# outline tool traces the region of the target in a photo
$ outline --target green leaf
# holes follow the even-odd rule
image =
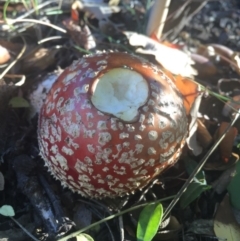
[[[28,101],[21,97],[14,97],[9,101],[9,105],[13,107],[14,108],[28,108],[30,106],[28,102]]]
[[[183,209],[187,207],[190,203],[196,199],[205,191],[211,188],[211,186],[202,184],[198,182],[193,182],[191,183],[190,183],[187,189],[183,194],[180,199],[180,207]]]
[[[185,158],[184,161],[185,167],[188,174],[191,175],[192,172],[194,171],[198,164],[197,162],[189,158]],[[194,181],[197,182],[198,182],[202,184],[207,184],[205,177],[205,175],[204,171],[200,171],[195,177]]]
[[[83,233],[80,234],[76,236],[77,241],[94,241],[94,240],[90,235]]]
[[[227,188],[230,198],[231,205],[237,209],[240,210],[240,194],[239,190],[240,180],[240,163],[239,161],[236,165],[236,173],[234,177],[232,179]]]
[[[9,216],[10,217],[15,216],[15,213],[13,208],[11,207],[13,206],[7,205],[3,205],[0,209],[0,214],[4,216]]]
[[[204,171],[200,171],[194,178],[192,183],[190,183],[186,190],[183,194],[180,199],[180,206],[182,209],[186,208],[189,204],[199,197],[203,192],[211,188],[211,186],[207,185],[206,178],[205,180],[205,175]],[[197,167],[198,163],[190,158],[185,158],[184,161],[185,167],[188,174],[191,175],[191,174],[195,169]]]
[[[137,240],[140,241],[151,241],[156,234],[158,230],[160,224],[162,220],[163,212],[163,208],[161,204],[159,203],[155,203],[157,204],[152,204],[148,205],[141,211],[140,216],[138,221],[137,230]]]

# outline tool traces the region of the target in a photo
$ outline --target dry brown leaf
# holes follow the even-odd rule
[[[76,1],[72,3],[71,10],[71,18],[65,19],[62,24],[66,27],[68,33],[71,37],[72,39],[77,45],[82,47],[88,50],[94,49],[96,47],[96,43],[91,31],[87,25],[81,19],[80,15],[84,15],[84,2]]]
[[[219,150],[221,158],[225,163],[227,163],[232,154],[232,150],[235,138],[236,138],[238,131],[235,127],[231,127],[229,131],[226,134],[224,138],[219,145]],[[229,123],[226,122],[222,122],[214,137],[216,139],[224,133],[229,124]]]
[[[197,121],[198,125],[197,132],[197,139],[199,143],[203,148],[207,148],[211,144],[213,139],[208,130],[204,124],[199,118]]]
[[[222,64],[230,64],[231,67],[238,73],[240,73],[240,62],[239,53],[234,51],[230,48],[223,45],[217,44],[211,44],[207,46],[206,46],[204,54],[209,56],[209,57],[211,56],[219,59],[219,62]]]
[[[71,19],[67,19],[63,21],[63,24],[66,28],[73,41],[79,46],[80,46],[86,49],[86,50],[90,50],[96,47],[96,43],[94,38],[88,26],[87,25],[81,26],[76,23],[78,22]],[[78,17],[74,15],[74,18]],[[73,14],[72,15],[73,17]]]
[[[217,44],[211,44],[207,46],[209,54],[213,56],[214,54],[215,56],[219,55],[221,61],[226,63],[227,58],[229,60],[233,59],[232,58],[233,53],[234,55],[234,51],[231,49],[223,45]]]
[[[194,67],[197,70],[198,74],[198,75],[205,76],[211,76],[217,74],[218,71],[216,66],[215,66],[213,62],[212,62],[207,58],[203,56],[198,54],[193,54],[192,52],[191,57],[194,62],[195,62]]]
[[[233,241],[239,241],[240,239],[240,226],[237,222],[234,216],[229,200],[229,196],[227,194],[225,197],[218,207],[215,217],[214,222],[214,230],[216,237],[222,240]]]
[[[144,35],[133,32],[127,31],[122,32],[125,34],[128,39],[130,44],[133,46],[141,46],[144,48],[139,48],[135,51],[142,54],[150,54],[154,56],[158,63],[173,74],[177,75],[181,75],[187,77],[192,77],[192,76],[197,74],[197,72],[191,65],[194,63],[190,56],[184,52],[178,49],[169,47],[154,40]]]

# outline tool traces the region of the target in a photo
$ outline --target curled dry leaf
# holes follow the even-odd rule
[[[63,24],[66,28],[73,41],[79,46],[81,46],[85,48],[86,50],[90,50],[96,47],[96,43],[94,38],[88,26],[87,25],[81,26],[77,24],[77,22],[71,19],[67,19],[63,21]]]
[[[237,128],[233,127],[231,127],[229,131],[226,134],[224,138],[219,145],[219,149],[220,155],[222,160],[227,163],[232,154],[232,150],[235,138],[236,138],[238,132]],[[224,122],[223,121],[220,125],[220,126],[215,135],[215,139],[216,139],[224,133],[229,124],[230,123]]]
[[[199,118],[197,121],[198,126],[197,131],[197,139],[199,143],[203,148],[207,148],[211,144],[213,139],[208,130],[204,124]]]
[[[178,49],[172,48],[158,42],[144,35],[133,32],[128,31],[124,31],[124,33],[128,39],[130,44],[133,46],[141,46],[144,48],[139,48],[135,51],[142,54],[149,54],[154,55],[157,62],[162,66],[173,74],[178,75],[180,75],[188,77],[192,77],[192,76],[197,74],[197,72],[191,65],[194,63],[190,56],[182,51]]]
[[[72,4],[71,9],[71,18],[65,19],[63,22],[63,24],[66,28],[73,41],[79,46],[80,46],[86,49],[86,50],[90,50],[96,47],[96,43],[91,31],[87,25],[80,18],[80,14],[84,15],[84,3],[83,3],[79,1],[76,1]]]
[[[11,57],[8,50],[0,45],[0,65],[7,63],[10,59]]]

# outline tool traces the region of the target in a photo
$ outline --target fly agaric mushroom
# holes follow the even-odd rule
[[[60,181],[62,185],[82,195],[95,198],[123,196],[147,185],[151,180],[165,169],[175,163],[179,157],[187,135],[187,117],[183,102],[182,96],[175,86],[173,81],[158,68],[144,59],[125,53],[101,53],[84,57],[80,60],[75,62],[60,75],[49,92],[40,113],[39,120],[38,135],[40,152],[51,174]]]

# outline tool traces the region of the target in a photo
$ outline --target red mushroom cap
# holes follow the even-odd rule
[[[45,162],[53,176],[60,181],[62,185],[84,196],[96,198],[122,196],[133,192],[137,189],[145,186],[157,175],[178,160],[187,135],[187,118],[181,95],[170,78],[165,75],[162,70],[143,59],[126,53],[103,53],[87,56],[75,62],[62,73],[52,87],[40,112],[38,133],[40,152]]]

